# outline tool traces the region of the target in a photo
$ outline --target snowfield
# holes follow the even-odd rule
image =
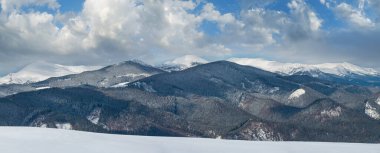
[[[214,139],[192,138],[155,137],[141,136],[112,135],[108,134],[103,134],[57,129],[36,128],[22,127],[0,127],[0,143],[1,153],[253,153],[251,152],[260,153],[356,153],[360,152],[371,153],[379,153],[380,148],[380,144],[335,143],[301,142],[259,142],[247,141],[225,140]]]
[[[306,93],[307,92],[303,89],[298,89],[292,93],[288,98],[289,100],[296,99],[300,97]]]

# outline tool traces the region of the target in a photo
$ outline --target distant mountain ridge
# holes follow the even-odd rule
[[[13,73],[11,73],[5,76],[0,78],[0,84],[18,84],[31,83],[45,80],[46,79],[53,77],[57,77],[71,74],[75,74],[80,73],[85,71],[89,71],[99,69],[102,67],[100,66],[69,66],[57,64],[55,64],[43,61],[37,61],[39,62],[32,63],[26,66],[17,72]]]
[[[174,71],[178,71],[186,69],[192,67],[202,64],[204,64],[208,63],[208,61],[200,57],[193,55],[186,55],[179,57],[172,60],[167,61],[162,64],[158,66],[157,67],[169,72]]]
[[[164,72],[163,70],[154,67],[143,63],[140,61],[131,60],[133,61],[127,61],[105,67],[97,70],[89,71],[77,74],[67,75],[66,76],[50,78],[46,80],[33,84],[33,86],[38,87],[73,87],[83,85],[89,85],[99,87],[120,87],[136,80],[140,79]]]
[[[290,63],[284,63],[256,58],[231,58],[226,61],[230,61],[242,65],[252,66],[258,68],[275,73],[278,73],[284,75],[308,75],[319,78],[332,77],[325,74],[337,77],[344,77],[348,79],[370,79],[371,82],[380,82],[380,72],[376,71],[375,69],[362,67],[345,62],[343,63],[332,63],[312,64]],[[38,82],[53,77],[58,77],[73,74],[77,74],[86,71],[96,70],[102,68],[102,66],[69,66],[50,63],[42,61],[36,62],[26,66],[17,72],[11,73],[0,78],[0,84],[20,84]],[[179,71],[202,64],[210,63],[209,61],[194,55],[185,55],[165,62],[156,66],[155,67],[169,72],[174,71]],[[131,60],[131,62],[138,63],[144,66],[153,67],[139,60]]]
[[[340,83],[360,85],[371,86],[380,86],[380,72],[376,71],[375,69],[362,67],[352,64],[346,62],[342,63],[333,63],[311,64],[289,63],[284,63],[256,58],[232,58],[227,60],[238,64],[245,65],[255,67],[268,71],[286,76],[297,75],[306,75],[325,80],[334,81],[332,82]]]
[[[90,71],[85,71],[81,73],[78,73],[60,76],[47,78],[42,81],[26,83],[27,84],[6,84],[0,85],[0,97],[16,94],[20,92],[34,91],[39,90],[57,87],[61,88],[82,86],[83,85],[88,85],[92,86],[109,88],[113,87],[117,88],[124,87],[130,82],[147,77],[153,75],[166,72],[165,71],[143,63],[140,61],[134,61],[127,61],[112,65],[104,67],[103,68]]]
[[[370,68],[366,68],[351,64],[346,62],[342,63],[333,63],[311,64],[289,63],[284,63],[273,61],[266,60],[258,58],[231,58],[227,60],[238,64],[251,66],[255,67],[272,72],[282,74],[291,75],[299,73],[304,72],[314,73],[315,75],[319,72],[341,76],[347,76],[353,74],[359,75],[380,76],[380,73],[374,69]]]

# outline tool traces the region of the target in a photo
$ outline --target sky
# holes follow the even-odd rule
[[[28,64],[38,61],[44,61],[68,65],[106,65],[132,59],[139,59],[151,64],[156,64],[169,59],[189,54],[200,56],[210,60],[221,60],[233,57],[260,58],[285,62],[314,63],[337,62],[347,62],[380,70],[380,0],[223,0],[199,0],[189,1],[167,0],[22,0],[0,0],[0,76],[15,71]]]

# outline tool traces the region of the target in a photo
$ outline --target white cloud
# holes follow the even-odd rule
[[[315,12],[309,11],[308,14],[308,16],[310,24],[310,28],[312,31],[316,31],[319,30],[322,25],[322,21],[323,22],[320,18],[318,18]]]
[[[237,22],[232,14],[222,14],[209,4],[205,5],[204,10],[201,14],[196,15],[188,12],[196,7],[197,3],[190,1],[146,1],[142,2],[133,0],[124,1],[114,0],[86,0],[82,11],[76,15],[70,14],[51,14],[44,12],[15,10],[0,15],[0,47],[2,51],[0,54],[0,59],[11,58],[19,58],[28,54],[35,55],[36,57],[28,56],[29,60],[36,58],[52,57],[59,60],[64,61],[62,56],[69,57],[76,57],[69,60],[79,60],[82,62],[107,62],[108,58],[112,62],[134,58],[141,58],[157,60],[153,58],[156,54],[165,55],[165,59],[184,54],[189,54],[221,56],[231,53],[231,49],[218,41],[213,42],[206,38],[206,34],[199,29],[201,24],[205,20],[212,20],[218,23],[220,27]],[[55,6],[53,1],[16,1],[12,3],[2,0],[2,8],[13,6],[15,9],[23,5],[40,5]],[[60,21],[63,26],[59,27],[55,23]],[[19,62],[16,64],[23,64]]]
[[[280,11],[266,10],[258,7],[241,11],[239,19],[230,13],[221,14],[213,4],[209,3],[200,6],[200,3],[191,1],[180,1],[172,0],[168,1],[108,0],[86,0],[80,14],[62,14],[58,12],[54,14],[34,11],[29,12],[13,10],[1,15],[0,42],[3,52],[0,58],[19,57],[27,55],[35,56],[28,56],[28,60],[48,57],[52,60],[66,62],[69,57],[71,62],[79,61],[85,63],[113,62],[131,58],[136,58],[156,60],[160,58],[169,58],[185,54],[195,54],[201,56],[224,56],[238,53],[257,52],[268,46],[276,44],[285,35],[292,33],[293,37],[299,37],[297,30],[301,29],[303,35],[320,30],[323,21],[317,17],[316,13],[309,9],[306,3],[298,0],[292,1],[291,6],[293,13],[289,14]],[[54,0],[24,0],[11,2],[3,0],[1,5],[15,9],[21,6],[45,5],[57,9],[60,5]],[[221,32],[218,36],[211,36],[200,29],[204,21],[211,21],[216,23]],[[202,7],[199,13],[189,13],[197,7]],[[59,22],[62,26],[58,27],[55,22]]]
[[[267,11],[263,9],[257,8],[255,9],[248,10],[246,11],[241,13],[242,23],[244,25],[241,30],[240,28],[241,33],[245,34],[246,36],[246,41],[242,41],[245,45],[252,46],[249,44],[255,44],[252,42],[259,42],[255,45],[259,47],[264,45],[265,46],[275,43],[274,35],[279,33],[279,29],[284,22],[285,18],[281,13],[274,11]]]
[[[364,6],[364,1],[361,1],[359,4],[359,8],[357,9],[354,8],[350,5],[346,3],[340,3],[339,6],[338,4],[334,10],[335,11],[337,16],[345,20],[352,25],[355,26],[367,28],[374,27],[375,25],[375,24],[371,19],[366,16],[363,10]]]
[[[206,20],[215,21],[219,23],[220,28],[225,28],[223,27],[227,24],[233,24],[237,22],[235,18],[231,13],[223,14],[223,15],[218,11],[217,11],[212,3],[208,3],[206,4],[205,4],[202,11],[200,16],[201,18]]]
[[[368,4],[371,9],[376,13],[378,19],[379,17],[380,19],[380,1],[378,0],[368,0]],[[380,20],[379,18],[377,21],[378,23]]]
[[[250,51],[251,52],[257,51],[276,42],[276,41],[273,37],[274,35],[279,33],[278,27],[283,17],[281,13],[274,11],[267,11],[263,9],[259,8],[244,10],[240,13],[240,18],[238,19],[230,13],[222,14],[214,8],[213,4],[206,4],[199,16],[205,20],[215,21],[221,31],[221,33],[215,37],[209,38],[205,43],[213,42],[218,43],[219,46],[234,46],[233,50],[234,53]]]
[[[60,7],[60,4],[55,0],[1,0],[0,5],[1,3],[1,8],[3,12],[11,12],[15,10],[17,10],[24,6],[42,6],[46,5],[51,9],[56,9]]]
[[[6,20],[3,24],[1,30],[0,28],[0,33],[2,33],[9,43],[4,43],[5,47],[12,49],[27,49],[33,52],[50,52],[54,50],[54,47],[48,42],[55,39],[54,35],[58,32],[58,28],[52,23],[54,18],[51,14],[35,12],[35,13],[22,14],[14,12],[7,16]]]
[[[322,25],[323,21],[323,20],[319,18],[315,12],[309,8],[305,1],[301,0],[292,0],[292,1],[288,3],[288,6],[291,10],[295,19],[295,20],[299,20],[295,23],[302,25],[300,26],[304,28],[304,30],[314,32],[319,30]]]
[[[108,64],[133,58],[139,58],[151,63],[182,55],[189,54],[219,58],[239,54],[277,54],[279,50],[287,50],[284,57],[301,52],[300,56],[293,56],[298,58],[316,50],[306,48],[312,46],[318,48],[326,34],[330,32],[323,29],[323,19],[319,17],[318,11],[312,9],[305,0],[291,0],[287,5],[290,11],[264,9],[268,4],[274,2],[273,0],[267,1],[262,0],[255,2],[243,0],[241,5],[245,5],[238,15],[231,13],[223,13],[211,3],[202,1],[152,0],[143,1],[139,0],[85,0],[83,10],[77,13],[62,13],[58,10],[60,6],[56,0],[1,0],[0,29],[0,64],[9,67],[19,66],[37,59],[51,60],[63,64]],[[353,25],[360,27],[374,26],[374,21],[370,20],[359,8],[354,8],[347,4],[336,5],[335,0],[321,0],[321,4],[329,5],[346,20]],[[209,21],[215,23],[219,31],[216,35],[209,34],[202,29],[202,25]],[[32,7],[35,6],[46,6],[54,10],[53,13],[43,12],[36,10],[20,10],[21,7]],[[363,11],[369,4],[374,9],[376,5],[375,0],[371,0],[363,4]],[[6,68],[0,67],[1,72]]]

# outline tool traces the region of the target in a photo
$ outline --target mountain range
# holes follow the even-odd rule
[[[264,70],[283,75],[308,75],[313,77],[331,81],[338,82],[360,85],[373,86],[380,86],[380,74],[377,70],[370,68],[361,67],[350,63],[345,62],[341,63],[333,63],[311,64],[289,63],[284,63],[256,58],[231,58],[227,60],[238,64],[256,67]]]
[[[231,58],[226,60],[228,61],[243,65],[251,66],[282,75],[308,75],[316,78],[331,79],[336,79],[335,82],[340,78],[344,78],[348,81],[358,81],[367,82],[367,84],[380,84],[380,72],[371,68],[361,67],[347,62],[341,63],[304,64],[298,63],[285,63],[261,59],[259,58]],[[87,71],[97,70],[103,67],[101,66],[69,66],[58,64],[49,63],[44,61],[37,61],[39,62],[32,63],[28,65],[16,72],[8,74],[0,78],[0,84],[22,84],[42,81],[52,77],[58,77],[72,74],[76,74]],[[155,66],[150,66],[150,65],[138,60],[131,60],[134,62],[143,65],[160,69],[167,72],[184,70],[185,69],[202,64],[209,63],[209,61],[194,55],[187,55],[164,62]]]
[[[29,64],[17,72],[8,74],[7,75],[0,78],[0,84],[22,84],[36,82],[44,80],[53,77],[57,77],[71,74],[75,74],[80,73],[85,71],[89,71],[99,69],[102,67],[100,66],[69,66],[57,64],[50,63],[43,61],[37,61],[37,62]]]
[[[297,72],[287,71],[277,68],[270,69],[265,66],[258,66],[254,59],[231,59],[227,61],[208,62],[194,56],[188,56],[176,62],[169,62],[165,65],[181,65],[179,69],[165,69],[160,66],[151,66],[138,61],[128,61],[104,67],[100,69],[46,79],[46,80],[21,84],[5,84],[0,86],[0,126],[25,126],[57,128],[109,133],[163,136],[207,137],[216,138],[250,140],[291,141],[307,141],[380,142],[380,86],[375,81],[379,78],[377,72],[372,69],[358,67],[347,63],[340,66],[301,66],[309,68],[301,70],[293,67]]]

